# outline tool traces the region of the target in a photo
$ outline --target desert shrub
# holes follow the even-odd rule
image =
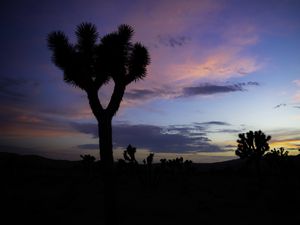
[[[179,173],[177,172],[182,172],[186,174],[187,176],[187,173],[194,171],[193,166],[193,164],[191,160],[183,160],[183,157],[177,157],[174,159],[168,159],[168,160],[164,158],[162,159],[160,159],[160,171],[163,173],[170,173],[174,175]]]
[[[89,165],[88,166],[93,164],[94,163],[96,159],[95,157],[88,154],[86,155],[81,155],[79,156],[83,159],[82,160],[81,162],[85,165]]]
[[[289,155],[288,157],[289,152],[287,151],[282,147],[278,149],[273,149],[264,156],[264,157],[268,164],[271,168],[277,170],[281,170],[285,168],[283,167],[286,167],[288,163]]]
[[[136,148],[132,146],[129,144],[127,148],[123,153],[124,160],[131,163],[136,163],[137,165],[137,160],[135,158]]]

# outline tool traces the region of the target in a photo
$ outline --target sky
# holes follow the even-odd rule
[[[148,48],[151,59],[146,78],[128,86],[119,110],[113,120],[113,142],[115,159],[122,158],[122,151],[130,144],[137,148],[136,158],[141,161],[151,152],[155,153],[154,159],[182,157],[197,162],[217,162],[236,158],[235,153],[239,133],[244,133],[250,130],[261,130],[272,137],[270,144],[271,148],[283,147],[292,154],[297,154],[300,145],[300,1],[294,0],[164,0],[156,1],[136,0],[110,1],[82,0],[20,1],[11,0],[0,2],[1,19],[0,52],[1,65],[0,70],[0,151],[39,155],[55,159],[79,160],[81,154],[90,154],[99,158],[98,138],[96,120],[91,113],[85,93],[63,82],[63,73],[51,61],[51,53],[47,47],[47,35],[53,31],[61,30],[68,36],[71,42],[76,43],[74,31],[81,22],[90,22],[96,25],[100,36],[113,32],[122,24],[127,24],[133,27],[135,31],[133,42],[140,42]],[[107,105],[114,83],[110,83],[99,91],[99,98]]]

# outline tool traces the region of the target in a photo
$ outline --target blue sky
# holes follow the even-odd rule
[[[80,22],[93,22],[97,27],[101,36],[117,29],[119,25],[125,23],[133,26],[135,33],[134,40],[142,43],[149,49],[151,60],[147,77],[142,81],[132,84],[128,88],[119,111],[114,119],[114,138],[115,158],[120,158],[122,150],[129,144],[138,147],[137,159],[142,159],[150,152],[156,152],[155,158],[181,156],[199,162],[220,161],[233,158],[238,133],[260,129],[272,137],[271,147],[284,147],[296,155],[300,146],[300,6],[299,1],[236,1],[232,0],[144,1],[76,1],[8,1],[0,3],[1,15],[0,57],[1,61],[0,76],[0,123],[1,129],[0,150],[28,154],[37,154],[53,158],[78,159],[80,154],[91,154],[98,156],[97,146],[96,121],[90,111],[85,93],[64,83],[62,77],[62,72],[53,65],[46,41],[47,34],[55,30],[62,30],[75,42],[74,31]],[[99,93],[101,99],[107,102],[113,83]]]

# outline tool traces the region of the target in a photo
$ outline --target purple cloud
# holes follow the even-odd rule
[[[183,92],[182,96],[184,97],[188,97],[198,95],[210,95],[222,93],[236,92],[239,91],[246,91],[245,87],[248,86],[257,86],[260,84],[257,82],[248,82],[246,83],[226,84],[209,84],[211,83],[202,84],[198,86],[187,87],[183,88]]]
[[[139,148],[144,148],[154,152],[218,152],[223,151],[220,147],[212,144],[210,139],[206,137],[206,133],[202,131],[205,129],[196,125],[187,125],[162,127],[151,125],[140,125],[118,124],[113,126],[114,147],[123,147],[132,144]],[[94,138],[98,137],[97,126],[96,124],[85,124],[73,123],[72,126],[80,132],[92,135]],[[85,144],[77,146],[82,149],[98,149],[96,144]]]

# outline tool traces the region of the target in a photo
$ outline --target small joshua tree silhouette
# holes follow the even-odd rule
[[[154,155],[154,153],[150,153],[147,157],[147,158],[143,160],[143,163],[149,165],[147,166],[151,166],[153,161]]]
[[[259,130],[254,132],[252,131],[247,132],[246,134],[244,133],[239,134],[239,139],[237,140],[238,144],[238,147],[235,153],[241,158],[256,159],[261,159],[262,156],[269,150],[269,146],[268,141],[272,140],[271,139],[271,136],[266,136],[263,132]]]
[[[261,130],[253,132],[252,130],[246,133],[247,134],[243,133],[239,134],[239,139],[237,140],[238,146],[236,152],[235,150],[236,155],[240,157],[242,159],[247,159],[249,163],[250,162],[254,162],[256,167],[257,175],[259,179],[259,185],[261,185],[261,164],[260,162],[263,156],[270,148],[268,142],[269,141],[271,140],[271,136],[266,136]]]
[[[88,154],[89,155],[80,155],[80,156],[82,159],[83,163],[89,164],[93,164],[91,163],[95,162],[96,158],[95,157]]]
[[[287,151],[282,147],[278,149],[275,149],[275,148],[269,152],[265,155],[265,158],[270,165],[274,168],[280,170],[281,170],[283,166],[284,166],[288,159],[288,156],[289,152]]]
[[[129,144],[127,148],[123,153],[123,158],[124,156],[125,161],[128,161],[132,163],[137,163],[137,162],[135,158],[136,148],[132,146]]]

